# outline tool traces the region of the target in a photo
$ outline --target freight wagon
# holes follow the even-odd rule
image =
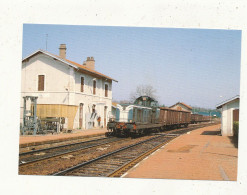
[[[210,121],[210,116],[206,116],[198,114],[191,114],[191,123],[194,124],[201,122],[206,122]]]
[[[177,110],[165,107],[160,107],[160,112],[159,121],[165,129],[179,128],[183,126],[183,127],[187,127],[190,124],[191,120],[191,113],[187,111]]]

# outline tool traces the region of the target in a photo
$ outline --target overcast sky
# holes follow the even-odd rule
[[[59,54],[58,46],[62,43],[67,44],[67,59],[83,64],[87,56],[93,56],[95,59],[95,66],[96,70],[113,78],[119,81],[118,83],[113,82],[113,100],[126,100],[130,98],[130,93],[134,91],[138,85],[145,84],[151,85],[156,89],[159,103],[168,106],[172,105],[179,101],[192,106],[198,106],[208,108],[215,108],[215,105],[238,94],[239,96],[240,84],[241,31],[233,30],[178,29],[160,28],[111,27],[95,26],[48,25],[47,25],[29,24],[23,25],[23,58],[40,49],[46,50],[46,34],[48,35],[47,40],[47,50],[52,53]]]

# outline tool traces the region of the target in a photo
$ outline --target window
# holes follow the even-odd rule
[[[93,84],[93,93],[95,96],[96,92],[96,81],[94,79]]]
[[[38,91],[44,91],[44,84],[45,76],[43,75],[38,75]]]
[[[105,97],[108,97],[108,86],[109,85],[105,84]]]
[[[84,92],[84,77],[81,77],[81,92]]]

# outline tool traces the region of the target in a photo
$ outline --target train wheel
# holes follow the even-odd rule
[[[130,133],[130,137],[133,139],[136,138],[136,133]]]
[[[125,132],[124,137],[127,137],[125,138],[130,137],[130,132]]]

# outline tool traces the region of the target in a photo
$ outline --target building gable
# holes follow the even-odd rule
[[[84,73],[93,75],[98,77],[103,78],[117,82],[119,82],[118,81],[112,78],[94,70],[89,68],[85,66],[69,60],[68,59],[64,59],[59,56],[53,54],[49,52],[43,50],[39,50],[37,51],[23,59],[22,62],[26,62],[28,61],[35,56],[39,54],[43,54],[48,56],[54,59],[54,60],[58,60],[60,62],[64,63],[65,65],[70,66],[74,68],[79,71],[82,71]]]
[[[192,111],[192,107],[187,105],[188,104],[186,104],[182,102],[179,102],[175,104],[169,107],[169,108],[178,109],[176,110],[181,110]]]

